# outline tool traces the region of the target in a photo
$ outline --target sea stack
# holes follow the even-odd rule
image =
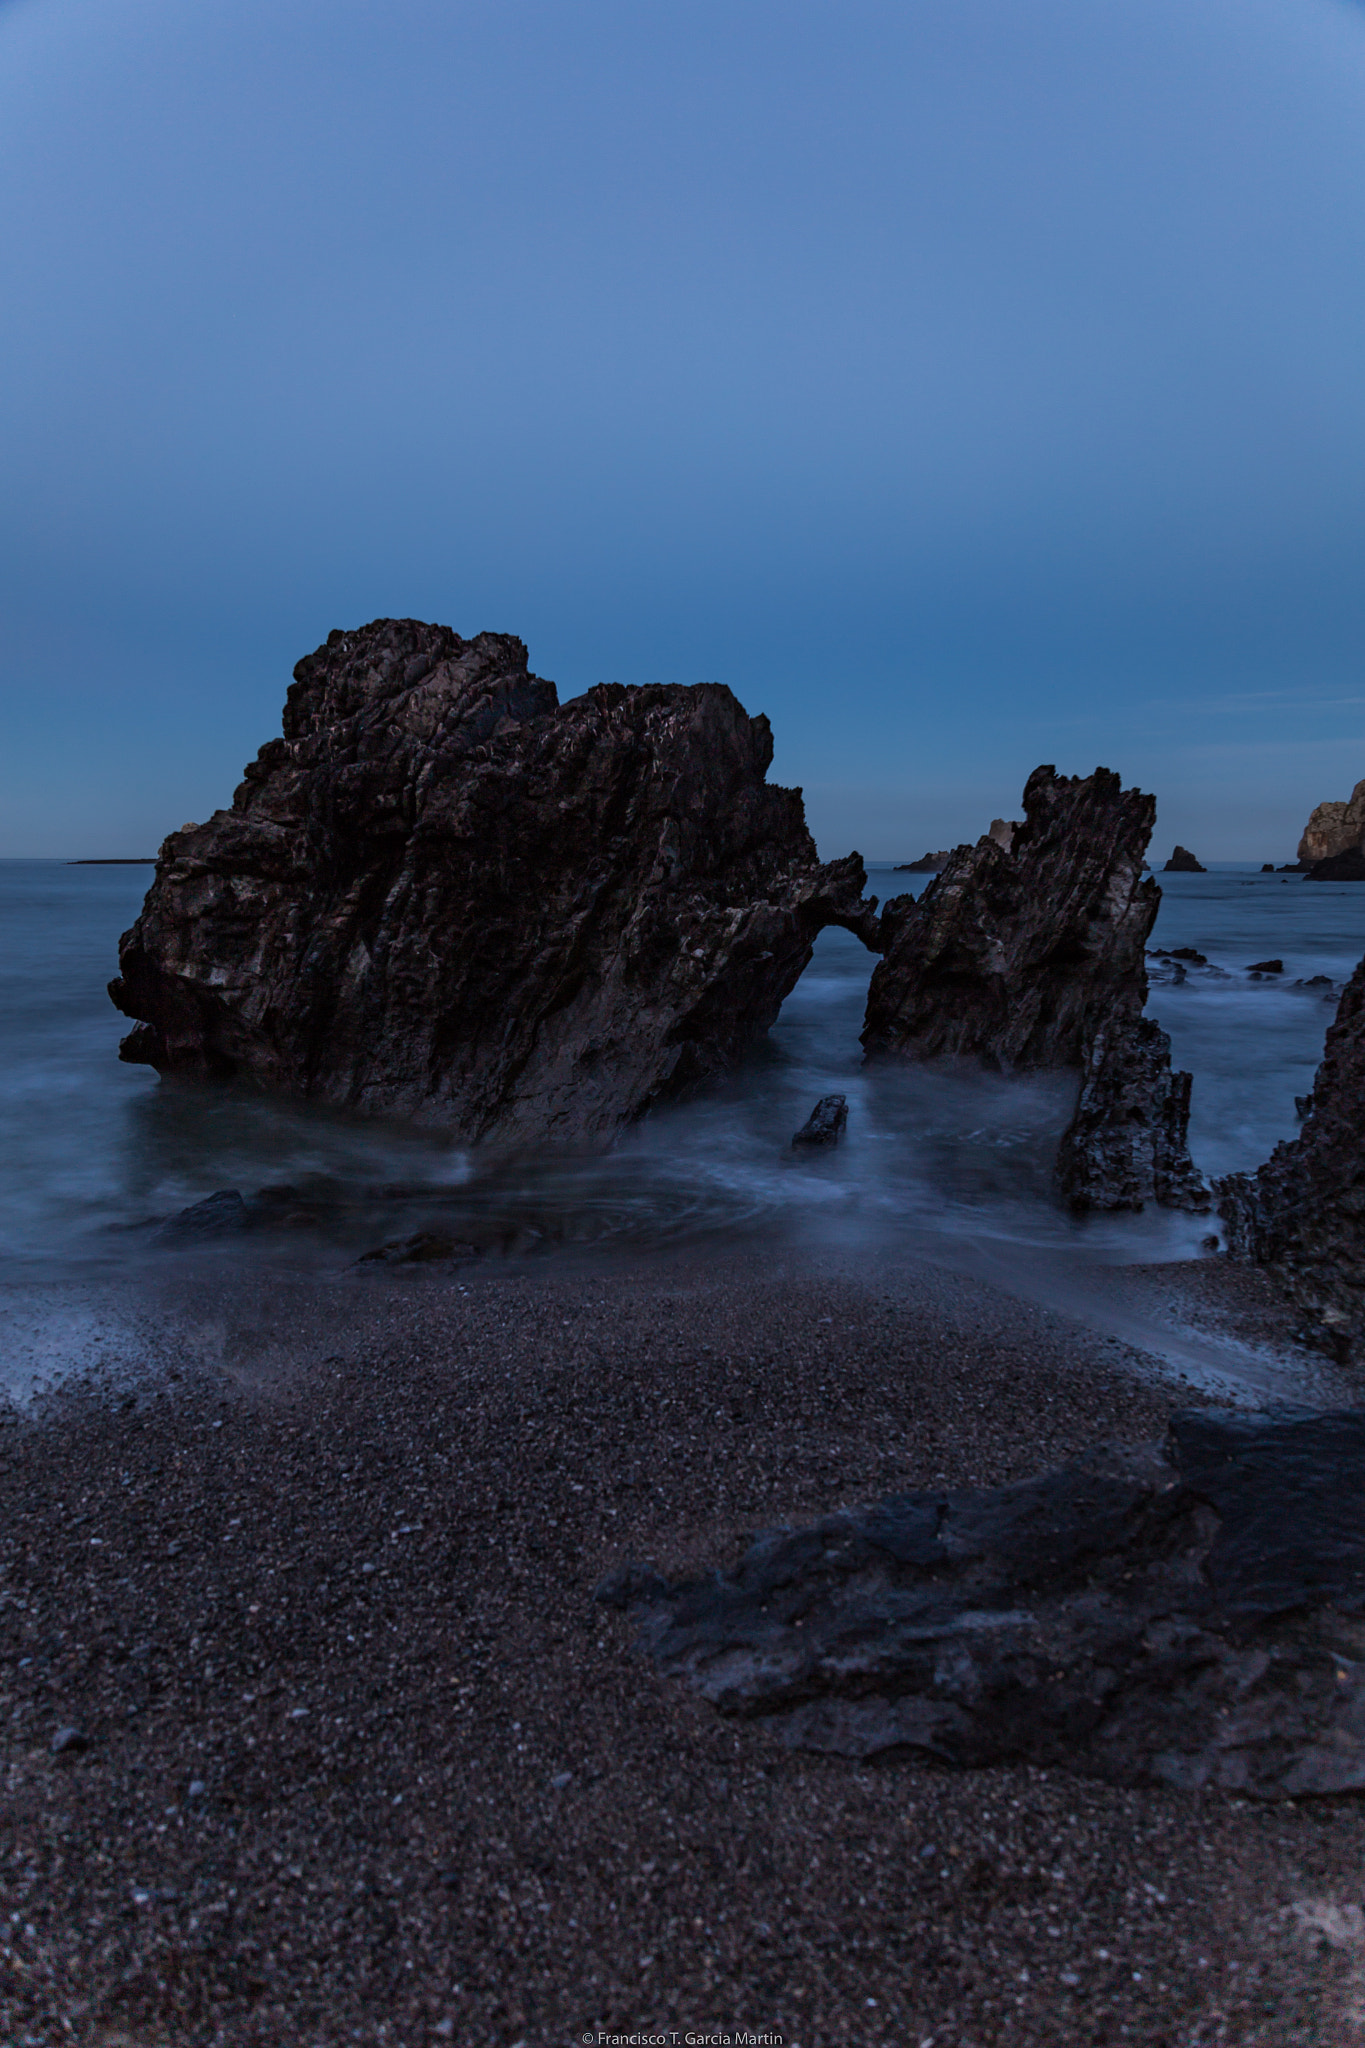
[[[261,748],[227,810],[166,840],[142,915],[122,940],[113,1002],[138,1022],[121,1055],[176,1075],[237,1075],[271,1090],[438,1124],[462,1139],[600,1144],[654,1103],[728,1068],[774,1021],[825,925],[840,924],[875,943],[860,857],[820,864],[798,792],[767,784],[772,733],[722,686],[601,686],[560,707],[554,685],[530,673],[521,640],[487,632],[466,641],[444,626],[386,619],[330,638],[295,668],[281,736]]]
[[[1206,873],[1206,869],[1192,852],[1180,845],[1176,845],[1171,856],[1164,864],[1163,871],[1173,873]]]
[[[1077,1115],[1059,1148],[1058,1177],[1063,1196],[1076,1208],[1140,1208],[1148,1200],[1185,1208],[1205,1207],[1209,1198],[1186,1150],[1189,1076],[1171,1074],[1168,1036],[1142,1014],[1147,994],[1145,948],[1160,901],[1159,886],[1142,872],[1156,801],[1102,767],[1086,778],[1064,777],[1048,765],[1035,770],[1024,790],[1024,818],[1005,843],[987,833],[974,847],[961,847],[920,899],[894,898],[881,915],[880,942],[885,958],[872,977],[863,1043],[871,1057],[970,1057],[996,1069],[1075,1068],[1083,1081]]]

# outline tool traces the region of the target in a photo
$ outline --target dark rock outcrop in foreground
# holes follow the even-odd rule
[[[968,1056],[998,1069],[1076,1068],[1083,1078],[1077,1116],[1059,1148],[1058,1177],[1063,1194],[1077,1208],[1140,1208],[1147,1199],[1197,1209],[1209,1199],[1185,1147],[1190,1078],[1170,1072],[1169,1038],[1141,1014],[1147,997],[1145,946],[1160,903],[1159,886],[1142,871],[1156,801],[1103,768],[1084,778],[1066,778],[1047,765],[1034,771],[1024,791],[1025,818],[1004,842],[989,835],[954,852],[946,869],[917,901],[903,895],[886,904],[881,921],[882,962],[872,977],[863,1043],[870,1055]]]
[[[916,1750],[962,1766],[1025,1760],[1119,1782],[1217,1786],[1269,1799],[1365,1788],[1365,1411],[1242,1413],[1190,1411],[1174,1415],[1165,1446],[1102,1447],[1043,1477],[996,1489],[902,1495],[807,1528],[759,1535],[734,1572],[675,1585],[631,1567],[603,1583],[598,1600],[640,1612],[643,1643],[663,1670],[684,1677],[724,1713],[768,1719],[790,1745],[860,1758]]]
[[[601,686],[560,707],[554,685],[531,674],[520,640],[407,621],[378,621],[356,632],[338,632],[296,667],[280,737],[262,748],[227,810],[166,840],[142,915],[123,939],[113,1001],[138,1022],[121,1055],[175,1075],[240,1075],[275,1090],[437,1122],[466,1139],[602,1141],[652,1103],[726,1068],[771,1025],[825,925],[841,924],[875,944],[861,858],[820,865],[797,792],[767,785],[771,732],[722,686]]]
[[[1192,852],[1182,846],[1176,845],[1171,856],[1164,864],[1163,872],[1206,873],[1206,869]]]
[[[1270,1267],[1309,1319],[1305,1335],[1344,1358],[1365,1349],[1365,1143],[1365,963],[1363,959],[1342,993],[1334,1022],[1328,1029],[1323,1059],[1305,1103],[1303,1127],[1295,1138],[1281,1143],[1256,1173],[1231,1175],[1218,1183],[1219,1206],[1232,1256]]]

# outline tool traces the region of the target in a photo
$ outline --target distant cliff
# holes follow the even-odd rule
[[[1312,812],[1298,846],[1297,857],[1300,863],[1307,866],[1355,849],[1365,852],[1365,779],[1356,784],[1348,801],[1326,801],[1317,805]]]

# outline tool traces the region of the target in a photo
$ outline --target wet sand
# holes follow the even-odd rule
[[[592,1605],[597,1580],[629,1556],[671,1572],[732,1558],[744,1533],[911,1485],[1000,1481],[1040,1469],[1101,1438],[1153,1438],[1194,1394],[1150,1353],[966,1274],[884,1260],[869,1270],[767,1250],[595,1266],[587,1262],[300,1278],[205,1264],[141,1307],[162,1338],[57,1390],[0,1429],[5,1822],[0,1865],[0,2036],[6,2043],[554,2045],[612,2032],[772,2032],[788,2044],[1145,2044],[1335,2044],[1365,2037],[1365,1809],[1354,1799],[1265,1807],[1219,1795],[1126,1790],[1025,1767],[961,1773],[904,1761],[874,1768],[786,1751],[761,1725],[727,1722],[634,1656],[627,1622]],[[1266,1288],[1223,1267],[1162,1267],[1115,1281],[1130,1332],[1159,1309],[1187,1329],[1285,1351],[1289,1324]],[[1357,1381],[1313,1367],[1314,1398],[1359,1399]]]

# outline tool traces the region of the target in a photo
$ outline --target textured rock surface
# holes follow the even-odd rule
[[[1038,768],[1024,790],[1025,818],[1004,844],[989,835],[954,852],[947,867],[918,901],[902,895],[888,903],[881,918],[882,962],[872,976],[863,1044],[871,1055],[969,1056],[997,1068],[1075,1068],[1084,1075],[1078,1116],[1059,1151],[1058,1181],[1077,1208],[1139,1207],[1147,1199],[1199,1207],[1206,1200],[1185,1148],[1189,1077],[1171,1075],[1166,1035],[1141,1017],[1148,990],[1144,950],[1160,901],[1159,887],[1142,872],[1156,801],[1102,768],[1085,778],[1059,777],[1051,766]]]
[[[1180,872],[1203,873],[1207,871],[1194,854],[1182,846],[1176,845],[1171,856],[1164,864],[1164,872]]]
[[[880,920],[883,958],[872,977],[863,1043],[870,1053],[904,1051],[921,1058],[943,1054],[970,1055],[1002,1068],[1080,1066],[1091,1031],[1119,999],[1141,1006],[1146,994],[1144,948],[1161,899],[1156,883],[1142,878],[1143,856],[1155,814],[1155,800],[1138,790],[1122,790],[1118,777],[1103,768],[1085,779],[1062,777],[1046,766],[1035,770],[1024,791],[1025,816],[1008,850],[989,836],[954,851],[946,868],[917,901],[905,895],[888,902]]]
[[[447,628],[400,620],[337,633],[296,667],[280,737],[261,749],[227,811],[167,839],[142,916],[123,939],[113,1001],[139,1023],[121,1053],[172,1074],[245,1076],[271,1089],[440,1123],[465,1139],[600,1141],[653,1103],[731,1065],[774,1020],[824,925],[838,922],[874,940],[859,857],[821,866],[796,792],[767,785],[771,732],[722,686],[601,686],[560,708],[553,685],[530,674],[521,641],[489,633],[465,642]]]
[[[1365,964],[1363,960],[1343,990],[1310,1095],[1304,1099],[1304,1122],[1296,1138],[1281,1143],[1255,1174],[1231,1175],[1218,1183],[1219,1211],[1227,1227],[1231,1255],[1271,1268],[1307,1316],[1306,1335],[1343,1357],[1365,1354],[1365,1039]]]
[[[1365,848],[1365,779],[1356,784],[1348,801],[1328,801],[1315,806],[1299,843],[1297,857],[1300,864],[1306,867],[1349,850]]]
[[[604,1582],[598,1600],[639,1610],[644,1645],[664,1671],[684,1677],[725,1714],[767,1717],[790,1744],[859,1758],[916,1749],[964,1766],[1025,1759],[1119,1782],[1220,1786],[1265,1798],[1365,1789],[1365,1411],[1243,1413],[1190,1411],[1174,1416],[1165,1446],[1103,1447],[1044,1477],[997,1489],[907,1494],[800,1529],[758,1536],[734,1572],[675,1585],[632,1567]]]
[[[1189,1072],[1171,1070],[1171,1038],[1155,1021],[1123,1007],[1089,1039],[1077,1111],[1058,1151],[1057,1174],[1060,1190],[1074,1209],[1141,1209],[1148,1201],[1198,1212],[1209,1208],[1212,1194],[1190,1158],[1187,1141],[1192,1082]]]

